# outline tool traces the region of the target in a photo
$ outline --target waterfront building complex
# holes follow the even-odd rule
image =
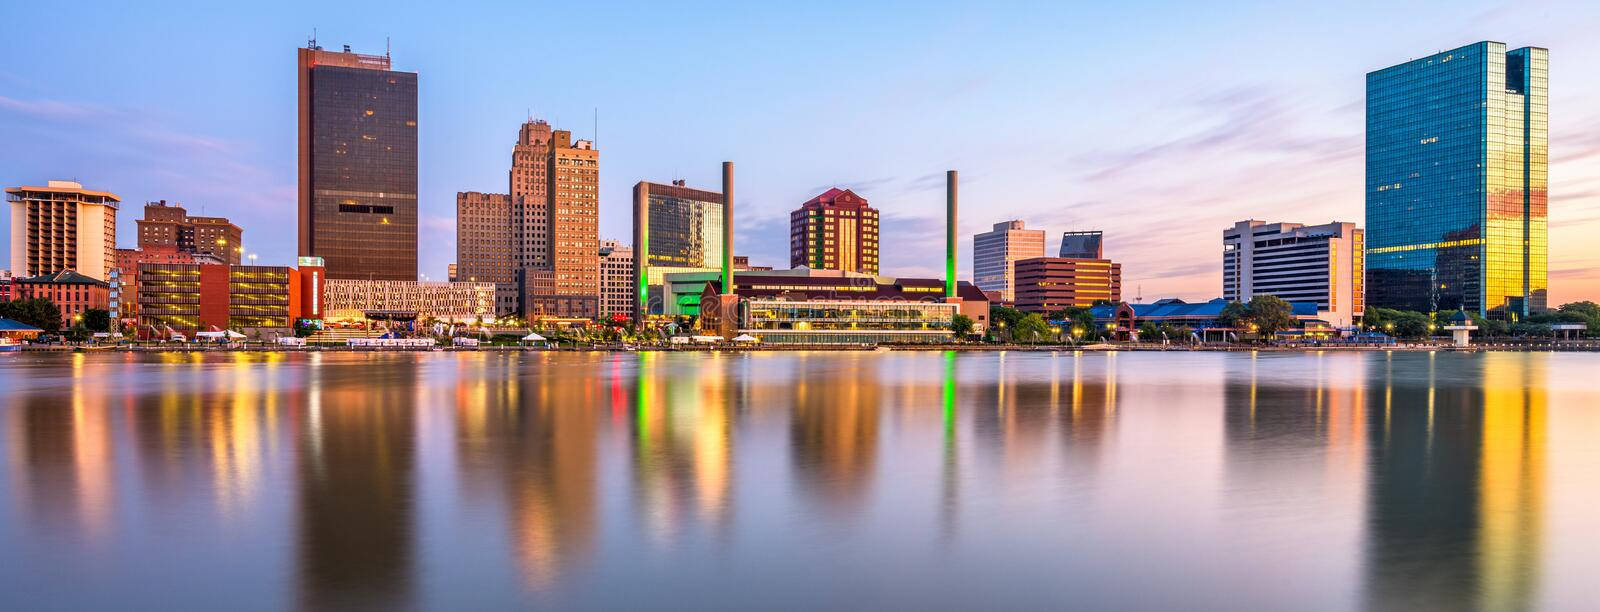
[[[1224,299],[1245,302],[1258,295],[1272,295],[1290,302],[1311,302],[1317,304],[1320,318],[1337,327],[1351,329],[1363,315],[1365,306],[1364,232],[1352,223],[1336,222],[1314,226],[1289,223],[1269,223],[1246,219],[1223,231],[1222,289]]]
[[[967,282],[958,283],[958,301],[947,301],[945,280],[883,277],[859,273],[801,268],[781,271],[744,272],[733,276],[734,293],[739,303],[734,312],[738,333],[751,335],[766,343],[898,343],[941,342],[952,340],[950,324],[955,314],[967,314],[980,332],[989,322],[990,302],[982,290]],[[664,301],[679,309],[675,314],[699,315],[702,329],[714,329],[719,325],[717,309],[700,308],[708,300],[715,302],[722,291],[721,277],[713,272],[666,274],[664,288],[670,299]]]
[[[1229,341],[1249,332],[1248,328],[1237,327],[1223,323],[1222,312],[1233,299],[1217,298],[1202,303],[1191,303],[1177,298],[1169,298],[1146,304],[1130,304],[1123,302],[1095,306],[1090,309],[1096,324],[1116,340],[1157,341],[1161,338],[1140,337],[1139,330],[1144,323],[1189,328],[1195,340]],[[1319,318],[1319,308],[1315,302],[1290,302],[1291,315],[1301,327],[1284,334],[1317,337],[1331,337],[1335,331]],[[1168,337],[1169,342],[1182,342],[1189,339]]]
[[[599,301],[600,317],[608,320],[618,316],[631,317],[634,302],[633,295],[634,256],[633,249],[615,240],[601,240],[600,245],[600,297]]]
[[[496,320],[494,283],[478,282],[371,281],[343,279],[328,279],[324,285],[325,319],[354,321],[385,318],[414,319],[434,319],[456,323],[492,322]]]
[[[147,202],[144,207],[144,218],[137,220],[137,242],[139,250],[152,250],[173,249],[184,253],[214,256],[230,264],[237,265],[242,262],[244,252],[241,228],[223,217],[190,216],[184,207],[161,200],[157,202]]]
[[[1366,74],[1366,216],[1369,301],[1373,306],[1431,312],[1462,309],[1483,315],[1513,319],[1546,309],[1547,273],[1548,50],[1533,46],[1508,51],[1504,43],[1484,41],[1427,56]]]
[[[879,271],[879,211],[871,207],[867,200],[847,189],[832,188],[806,202],[790,215],[790,268],[806,267],[821,270],[835,270],[876,275]]]
[[[108,280],[115,262],[116,218],[120,198],[112,193],[85,189],[78,182],[50,180],[46,186],[19,186],[5,189],[10,211],[10,264],[12,273],[19,277],[38,277],[68,270],[102,281]]]
[[[15,299],[28,299],[41,298],[50,300],[59,310],[64,325],[71,326],[74,320],[90,309],[110,309],[110,284],[106,281],[93,278],[72,270],[63,270],[51,274],[12,279],[12,290]]]
[[[1014,264],[1019,260],[1045,256],[1045,232],[1041,230],[1028,230],[1022,220],[1012,220],[994,224],[992,231],[977,234],[973,236],[973,282],[983,291],[999,293],[1002,302],[1009,303],[1016,301],[1015,287]]]
[[[1090,259],[1101,259],[1103,255],[1103,233],[1099,231],[1068,231],[1063,234],[1058,254],[1061,258]]]
[[[342,52],[325,51],[314,43],[298,50],[299,128],[299,255],[324,258],[330,279],[415,280],[417,276],[418,205],[417,198],[417,73],[391,70],[391,57],[351,53],[347,45]]]
[[[196,332],[232,330],[253,337],[290,335],[297,320],[321,309],[316,304],[323,294],[319,287],[324,275],[320,269],[304,266],[298,269],[290,267],[218,264],[179,264],[145,263],[138,266],[137,312],[138,336],[145,339],[170,337],[173,333],[191,336]]]
[[[1115,302],[1121,300],[1121,265],[1108,259],[1064,257],[1036,257],[1015,262],[1016,308],[1025,312],[1050,313],[1069,308],[1087,308],[1099,302]]]

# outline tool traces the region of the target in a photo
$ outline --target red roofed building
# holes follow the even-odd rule
[[[847,189],[833,188],[806,202],[791,214],[791,267],[859,272],[875,275],[879,272],[879,212],[869,206],[867,200]]]

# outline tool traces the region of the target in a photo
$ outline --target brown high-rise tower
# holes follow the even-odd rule
[[[791,266],[867,273],[876,275],[879,271],[879,212],[868,204],[867,200],[847,189],[833,188],[808,201],[791,213]]]
[[[390,57],[342,52],[325,51],[314,45],[298,50],[299,106],[299,255],[324,258],[328,279],[417,280],[417,73],[390,71]]]
[[[591,318],[599,315],[598,154],[590,140],[573,140],[569,130],[552,130],[547,122],[530,120],[522,125],[514,151],[509,180],[513,253],[519,286],[523,314]]]

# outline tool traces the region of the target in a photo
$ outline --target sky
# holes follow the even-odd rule
[[[1244,218],[1300,223],[1363,222],[1364,73],[1481,40],[1550,48],[1550,276],[1552,305],[1600,296],[1600,41],[1600,6],[1584,1],[1454,2],[1134,2],[1117,3],[829,2],[798,3],[544,2],[3,3],[0,13],[0,133],[0,182],[9,187],[63,178],[122,196],[118,244],[131,247],[142,202],[163,199],[184,204],[194,214],[227,216],[244,228],[246,246],[264,264],[293,265],[296,240],[296,50],[314,33],[324,48],[381,54],[388,40],[396,69],[419,72],[420,274],[441,281],[455,254],[455,192],[504,190],[518,124],[531,115],[598,142],[601,238],[631,239],[631,186],[642,179],[719,189],[721,161],[736,161],[736,250],[759,264],[787,267],[787,214],[828,187],[849,187],[881,210],[884,274],[937,277],[943,270],[943,171],[961,171],[961,276],[971,278],[970,235],[1013,217],[1048,232],[1048,251],[1067,230],[1104,230],[1106,255],[1122,263],[1125,297],[1207,299],[1220,295],[1221,230]]]

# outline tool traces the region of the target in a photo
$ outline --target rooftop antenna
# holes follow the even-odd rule
[[[392,62],[390,47],[391,43],[390,42],[390,37],[386,36],[386,54],[385,52],[386,59],[390,59]]]
[[[313,28],[313,33],[308,40],[308,49],[312,49],[314,50],[318,48],[317,41],[316,28]]]
[[[1142,282],[1137,285],[1136,303],[1142,303],[1143,298],[1142,295]]]
[[[593,146],[598,150],[598,107],[594,107],[593,132]]]

